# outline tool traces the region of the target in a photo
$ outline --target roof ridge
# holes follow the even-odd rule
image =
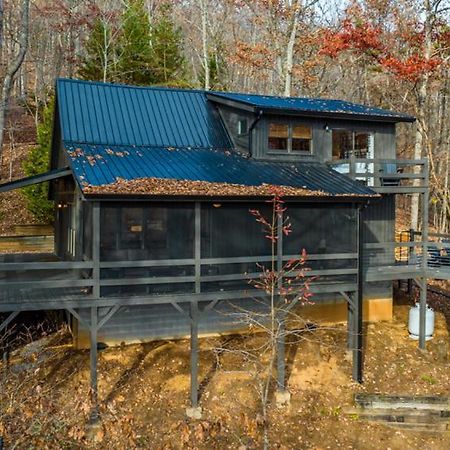
[[[62,83],[74,83],[92,85],[105,86],[125,88],[131,89],[144,90],[152,90],[175,91],[179,91],[189,93],[200,93],[204,94],[209,92],[201,89],[187,88],[180,88],[165,86],[154,85],[144,86],[133,85],[122,83],[107,82],[86,80],[79,79],[73,78],[57,78],[56,81],[57,84]]]

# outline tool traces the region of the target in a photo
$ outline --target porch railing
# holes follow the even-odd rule
[[[374,159],[349,157],[349,159],[342,159],[329,161],[328,165],[335,170],[363,183],[372,188],[379,193],[421,193],[428,189],[428,180],[429,176],[427,159],[414,160],[410,159]]]
[[[147,297],[146,304],[153,298],[155,303],[176,301],[186,295],[197,295],[199,300],[232,299],[262,296],[264,293],[254,289],[248,282],[261,276],[262,269],[256,265],[270,264],[271,256],[253,256],[248,257],[214,258],[203,258],[198,262],[195,258],[181,259],[120,261],[101,261],[97,264],[92,261],[56,261],[0,262],[0,311],[5,304],[10,306],[14,303],[31,304],[35,302],[55,304],[62,300],[79,301],[79,306],[95,304],[108,305],[116,298],[126,298]],[[304,274],[308,277],[317,277],[311,288],[312,292],[320,293],[343,292],[354,291],[357,287],[357,253],[328,254],[308,255],[306,267],[313,267]],[[298,258],[298,255],[283,255],[283,262]]]

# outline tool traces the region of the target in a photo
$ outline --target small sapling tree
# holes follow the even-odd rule
[[[231,352],[241,357],[249,370],[253,385],[257,393],[260,407],[258,423],[262,430],[264,449],[269,448],[269,410],[271,395],[275,388],[278,407],[288,405],[290,396],[285,383],[284,358],[284,346],[287,339],[293,341],[308,329],[305,321],[297,313],[295,306],[311,303],[310,283],[314,279],[306,273],[310,270],[306,267],[307,255],[304,249],[295,257],[286,261],[282,254],[283,238],[287,238],[292,232],[291,222],[286,213],[287,209],[282,198],[283,194],[282,189],[274,189],[272,198],[268,202],[271,207],[267,216],[258,209],[251,209],[250,212],[261,225],[264,236],[270,243],[270,257],[266,264],[257,263],[261,275],[249,281],[252,287],[264,293],[263,300],[254,299],[255,308],[244,308],[234,305],[235,309],[233,315],[252,330],[259,331],[257,345],[247,344],[237,349],[223,348],[219,349],[220,354]]]

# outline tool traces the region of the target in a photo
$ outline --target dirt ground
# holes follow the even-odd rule
[[[12,356],[9,372],[1,374],[0,430],[7,448],[17,448],[176,449],[252,449],[261,447],[261,420],[258,401],[251,378],[237,355],[227,351],[218,362],[212,349],[219,347],[240,348],[247,340],[256,345],[261,335],[216,337],[201,339],[200,368],[202,421],[188,421],[185,416],[189,395],[189,341],[157,342],[106,349],[100,352],[99,379],[102,425],[94,434],[94,440],[86,435],[86,424],[89,412],[89,389],[88,352],[73,350],[67,331],[62,331],[27,346]],[[270,413],[271,447],[283,449],[450,449],[450,435],[398,430],[381,425],[368,423],[343,415],[343,408],[353,404],[353,395],[359,392],[395,394],[450,395],[447,322],[442,312],[437,314],[435,337],[427,344],[428,352],[421,352],[407,334],[408,299],[400,294],[393,321],[368,324],[365,328],[365,359],[364,384],[359,385],[351,381],[351,362],[345,349],[345,325],[311,330],[300,343],[291,344],[287,350],[289,389],[292,395],[290,408],[278,409],[272,404]]]

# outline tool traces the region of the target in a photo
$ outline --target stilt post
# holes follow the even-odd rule
[[[98,315],[97,307],[91,307],[90,334],[90,379],[91,401],[91,408],[90,423],[96,423],[99,419],[98,396],[98,374],[97,370],[98,354]]]
[[[353,349],[355,344],[354,341],[355,326],[354,321],[355,316],[354,313],[354,301],[356,300],[355,296],[350,296],[348,301],[347,302],[347,347],[348,351]]]
[[[191,334],[190,341],[190,355],[191,377],[191,408],[198,408],[198,304],[196,300],[195,300],[190,303]]]
[[[199,309],[197,299],[193,299],[190,304],[189,319],[190,317],[190,401],[191,405],[186,409],[186,413],[189,418],[196,419],[201,419],[201,409],[198,405],[198,352],[199,346],[198,331]],[[201,203],[196,201],[195,206],[194,231],[194,248],[195,270],[195,293],[197,294],[201,292]]]
[[[277,357],[277,387],[279,391],[284,392],[285,390],[285,338],[286,332],[285,325],[286,315],[284,311],[277,310],[277,330],[272,331],[276,333]],[[277,269],[277,287],[278,291],[277,298],[277,309],[282,308],[282,300],[280,292],[283,286],[283,279],[282,275],[283,267],[283,220],[284,222],[283,211],[277,213]]]
[[[353,379],[359,383],[363,383],[363,237],[362,235],[363,231],[362,208],[359,208],[357,217],[358,225],[358,234],[357,238],[358,248],[358,262],[357,285],[356,298],[354,298],[354,316],[353,320],[354,326],[353,362]]]
[[[424,171],[424,190],[422,196],[423,201],[422,208],[422,273],[420,291],[420,301],[419,324],[419,348],[425,350],[426,346],[426,319],[427,297],[427,282],[428,260],[428,222],[429,200],[429,174],[428,163],[425,163],[423,171]]]

